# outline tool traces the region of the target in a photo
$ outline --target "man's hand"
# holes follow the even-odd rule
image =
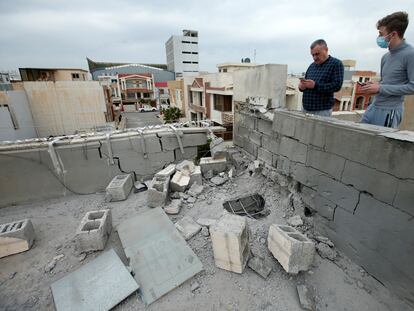
[[[300,90],[311,89],[313,89],[315,86],[315,82],[313,80],[307,79],[303,79],[301,80],[300,81],[300,82],[298,86]]]
[[[377,82],[368,82],[360,88],[360,92],[364,94],[375,94],[379,93],[380,88],[380,84]]]

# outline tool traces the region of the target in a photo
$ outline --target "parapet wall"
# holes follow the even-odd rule
[[[56,197],[71,193],[87,194],[105,190],[112,178],[122,172],[135,173],[138,180],[146,180],[170,163],[182,161],[184,159],[193,159],[197,157],[197,146],[206,144],[208,128],[184,128],[177,129],[183,148],[183,154],[176,135],[172,130],[164,129],[150,131],[141,135],[133,131],[112,135],[110,142],[110,149],[105,135],[98,137],[78,138],[68,142],[64,139],[54,147],[58,159],[54,163],[47,147],[47,141],[28,144],[0,145],[0,207],[20,203]],[[56,169],[57,164],[61,172]],[[218,130],[223,128],[214,128]]]
[[[288,112],[284,110],[275,110],[273,120],[241,111],[235,113],[234,143],[256,158],[275,168],[275,172],[280,176],[299,183],[298,194],[301,199],[314,213],[315,227],[317,231],[330,237],[336,246],[391,290],[414,305],[414,133],[338,120],[305,115],[299,112]]]

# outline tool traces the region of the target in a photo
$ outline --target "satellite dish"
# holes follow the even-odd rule
[[[244,61],[246,63],[250,63],[251,62],[250,58],[245,58]]]

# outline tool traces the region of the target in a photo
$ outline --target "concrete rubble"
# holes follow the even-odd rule
[[[196,221],[199,225],[205,227],[209,227],[213,225],[217,222],[217,219],[205,218],[198,218]]]
[[[251,258],[250,258],[248,262],[248,267],[255,271],[258,274],[265,279],[268,277],[272,269],[272,267],[266,263],[264,259],[255,256]]]
[[[111,210],[106,209],[104,210],[99,210],[93,211],[86,213],[81,222],[76,232],[75,240],[77,249],[79,253],[91,251],[103,250],[105,246],[112,229],[112,223]]]
[[[328,245],[324,243],[319,243],[316,245],[316,249],[318,253],[322,258],[326,258],[332,261],[334,261],[335,260],[337,256],[337,252],[333,248]]]
[[[0,227],[0,258],[29,250],[32,246],[34,242],[35,238],[35,234],[34,229],[32,223],[30,219],[25,219],[18,221],[9,223],[1,224]]]
[[[164,210],[167,214],[174,215],[179,214],[182,204],[182,203],[181,199],[172,199],[170,203],[165,208],[164,206]]]
[[[133,184],[132,176],[129,174],[125,174],[123,175],[119,175],[114,177],[107,187],[106,189],[106,193],[108,197],[108,201],[117,201],[126,200],[132,188],[134,183]]]
[[[222,157],[220,158],[214,159],[211,157],[205,157],[200,159],[200,165],[202,174],[204,175],[210,171],[214,172],[212,173],[214,174],[218,174],[225,171],[227,167],[227,162],[226,157]]]
[[[170,179],[169,177],[165,178],[160,178],[154,177],[151,182],[148,188],[147,195],[147,202],[149,207],[154,207],[163,206],[165,205],[168,198],[169,191],[170,187]]]
[[[294,215],[296,216],[293,216],[287,219],[287,223],[291,226],[295,227],[297,226],[301,226],[303,225],[303,221],[299,215]]]
[[[314,311],[315,309],[314,304],[314,300],[310,290],[309,289],[306,285],[297,285],[297,290],[300,304],[302,309],[305,310]]]
[[[242,274],[246,264],[250,253],[249,242],[249,228],[245,217],[228,214],[227,213],[210,227],[210,233],[213,249],[215,262],[216,266],[222,269]]]
[[[300,271],[307,271],[313,262],[315,250],[315,246],[313,242],[304,235],[292,227],[283,225],[272,224],[269,229],[268,240],[268,248],[284,269],[288,273],[296,274]]]
[[[187,188],[189,185],[190,181],[190,177],[186,175],[180,171],[177,171],[172,178],[170,182],[170,186],[172,191],[179,192],[184,192]]]
[[[185,240],[189,240],[190,239],[194,236],[201,231],[201,226],[196,223],[191,217],[187,216],[186,216],[182,218],[182,219],[175,223],[175,226],[185,239]]]

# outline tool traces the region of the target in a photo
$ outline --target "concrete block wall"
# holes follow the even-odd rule
[[[289,112],[285,110],[275,110],[273,120],[243,111],[235,111],[234,143],[245,151],[272,167],[276,174],[292,182],[299,182],[299,195],[307,206],[314,212],[315,230],[330,237],[337,247],[393,291],[414,305],[414,217],[414,133],[401,133],[394,129],[361,124],[329,118],[307,116],[300,112]],[[395,138],[389,138],[391,132]]]
[[[58,176],[55,170],[47,150],[34,150],[30,149],[19,151],[0,153],[0,207],[15,204],[57,197],[73,193],[93,193],[104,191],[114,176],[124,173],[136,173],[137,179],[150,180],[154,174],[173,162],[179,162],[185,159],[194,159],[197,155],[197,146],[207,144],[207,135],[202,132],[192,133],[186,132],[181,135],[184,148],[183,155],[174,134],[145,134],[144,138],[140,136],[131,136],[127,138],[111,138],[111,146],[115,164],[110,164],[108,148],[105,138],[99,142],[84,142],[76,145],[56,147],[55,151],[60,156],[65,172],[63,176]]]

